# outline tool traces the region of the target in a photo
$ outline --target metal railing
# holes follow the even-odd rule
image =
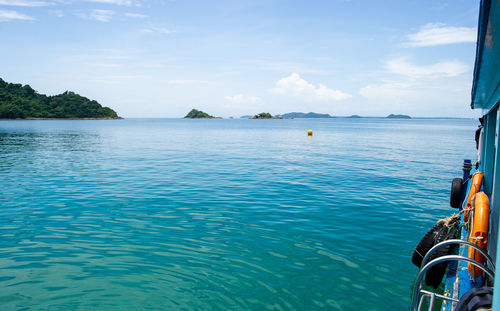
[[[424,275],[430,268],[439,263],[457,261],[464,261],[470,263],[476,267],[480,268],[486,275],[492,279],[494,279],[495,271],[495,266],[493,261],[487,253],[476,245],[470,242],[456,239],[444,241],[435,245],[427,252],[422,261],[422,267],[419,271],[413,290],[411,307],[410,311],[421,311],[424,299],[428,296],[430,299],[428,311],[432,311],[434,304],[436,298],[447,301],[458,303],[458,299],[442,295],[422,289],[422,283]],[[451,244],[457,244],[466,245],[476,250],[486,258],[486,261],[492,266],[490,268],[475,260],[461,255],[448,255],[439,257],[427,263],[431,255],[438,249],[446,245],[450,245]]]
[[[424,290],[420,290],[421,296],[418,306],[417,310],[420,311],[422,307],[424,299],[427,297],[430,297],[429,307],[428,311],[432,311],[436,297],[447,301],[458,302],[459,300],[458,299],[438,294],[428,291]]]
[[[447,245],[454,244],[466,245],[473,248],[486,258],[487,263],[489,263],[493,269],[491,270],[495,271],[495,263],[486,251],[481,248],[475,244],[468,241],[457,239],[450,239],[439,243],[435,245],[427,252],[422,260],[422,262],[421,266],[424,265],[435,251],[440,248]]]

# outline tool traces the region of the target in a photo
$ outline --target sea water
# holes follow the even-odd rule
[[[411,264],[413,249],[434,222],[455,212],[448,204],[451,179],[461,176],[462,160],[475,157],[474,133],[478,122],[470,119],[409,119],[336,119],[238,120],[133,119],[102,121],[0,121],[0,310],[406,310],[410,302],[411,288],[418,269]],[[309,129],[314,131],[312,137],[306,136]]]

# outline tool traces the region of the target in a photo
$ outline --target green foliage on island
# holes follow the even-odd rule
[[[119,118],[115,111],[107,107],[102,107],[97,101],[88,99],[73,92],[67,91],[59,95],[51,96],[47,96],[43,94],[39,94],[28,85],[8,83],[0,78],[0,119],[50,118]]]
[[[292,112],[290,113],[286,113],[281,116],[284,118],[333,118],[332,116],[328,114],[324,114],[311,112],[307,113],[297,112]]]
[[[214,117],[202,111],[196,109],[192,109],[184,118],[214,118]]]
[[[386,117],[386,118],[393,119],[411,119],[411,117],[407,115],[397,114],[391,114]]]
[[[252,119],[273,119],[273,116],[269,113],[263,112],[259,114],[253,116]]]

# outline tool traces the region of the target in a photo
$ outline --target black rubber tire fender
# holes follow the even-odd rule
[[[438,222],[426,233],[417,246],[414,251],[412,258],[412,263],[419,268],[421,267],[422,261],[427,252],[436,244],[435,239],[437,235],[441,230],[445,224],[442,222]]]
[[[454,208],[460,208],[461,204],[463,187],[463,182],[462,178],[454,178],[452,181],[450,195],[450,206]]]
[[[450,262],[442,262],[435,265],[429,269],[426,273],[425,277],[425,281],[426,285],[436,288],[440,285],[446,272],[447,267]],[[458,230],[458,225],[453,226],[455,227],[450,228],[443,226],[441,230],[438,234],[436,238],[436,244],[449,239],[455,238]],[[439,257],[449,255],[453,253],[453,250],[457,247],[454,245],[445,245],[434,252],[429,258],[429,262]]]
[[[492,308],[493,288],[484,286],[486,287],[474,288],[464,294],[456,306],[455,311],[475,311],[481,308]]]

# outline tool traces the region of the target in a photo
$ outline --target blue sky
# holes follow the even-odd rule
[[[58,94],[66,90],[74,91],[112,108],[125,117],[181,117],[194,107],[218,116],[238,116],[266,111],[277,114],[295,111],[329,113],[333,115],[348,115],[383,116],[393,112],[421,116],[474,117],[478,114],[469,109],[479,1],[366,1],[346,0],[300,1],[268,0],[238,1],[84,0],[0,0],[0,77],[9,82],[28,84],[41,93]]]

